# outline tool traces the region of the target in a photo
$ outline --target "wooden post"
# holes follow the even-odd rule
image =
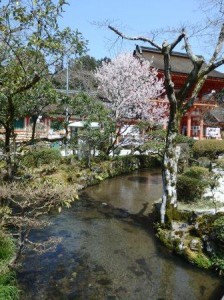
[[[187,118],[187,136],[190,137],[191,137],[191,115],[192,114],[188,113]]]
[[[203,138],[203,130],[204,122],[202,117],[201,116],[200,123],[200,129],[199,136],[199,140],[202,140]]]

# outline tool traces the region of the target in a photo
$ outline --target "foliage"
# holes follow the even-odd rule
[[[59,88],[65,88],[67,83],[67,70],[68,72],[68,81],[69,87],[70,89],[74,89],[83,92],[92,92],[97,89],[96,88],[96,81],[93,73],[100,64],[100,61],[97,61],[95,58],[88,55],[84,55],[84,56],[69,60],[67,66],[68,70],[64,68],[61,69],[54,77],[54,81],[55,85]]]
[[[0,299],[13,300],[19,299],[19,292],[17,286],[16,287],[15,273],[9,270],[8,265],[15,254],[15,250],[16,250],[14,242],[10,236],[0,231]]]
[[[7,166],[8,178],[12,180],[14,173],[11,154],[11,142],[14,137],[14,120],[21,116],[21,107],[25,116],[26,106],[29,102],[25,96],[26,92],[34,88],[42,79],[50,76],[54,71],[55,67],[64,57],[75,53],[80,54],[85,50],[86,43],[79,32],[66,28],[60,31],[58,22],[66,2],[63,0],[56,1],[50,0],[45,1],[41,0],[32,1],[28,4],[26,0],[14,1],[7,0],[0,8],[0,22],[1,20],[0,33],[1,52],[0,59],[0,83],[0,125],[5,129],[5,138],[4,149]]]
[[[84,127],[78,130],[77,134],[73,134],[71,141],[72,148],[85,153],[86,158],[90,159],[91,155],[91,152],[95,152],[96,149],[106,156],[113,150],[116,139],[116,123],[111,119],[110,112],[104,105],[101,101],[88,96],[87,94],[81,93],[75,97],[70,100],[70,106],[74,115],[79,116],[83,121]],[[98,128],[91,128],[91,122],[98,122]]]
[[[218,218],[214,221],[212,228],[214,234],[216,239],[222,242],[223,244],[224,242],[224,216],[222,216]]]
[[[1,186],[0,193],[0,199],[1,203],[5,203],[9,208],[13,208],[16,212],[11,214],[4,214],[1,219],[1,226],[4,227],[13,226],[15,236],[17,239],[17,246],[18,244],[16,255],[10,265],[14,265],[17,261],[20,255],[25,248],[29,246],[35,251],[42,253],[49,250],[54,250],[59,240],[52,237],[44,243],[36,243],[29,240],[29,234],[32,228],[42,228],[50,223],[47,218],[39,218],[43,215],[46,215],[53,210],[60,212],[63,206],[68,208],[71,206],[72,202],[78,199],[77,190],[72,186],[56,182],[47,176],[30,183],[8,183]]]
[[[51,82],[50,78],[46,78],[40,80],[36,85],[18,96],[19,110],[20,117],[27,116],[31,117],[32,123],[32,141],[35,138],[36,124],[39,117],[44,117],[49,115],[48,106],[54,104],[59,103],[61,97],[56,91]]]
[[[157,154],[161,156],[162,158],[164,151],[165,147],[166,131],[162,129],[160,129],[154,128],[156,129],[151,129],[145,132],[144,137],[144,142],[142,145],[136,146],[134,150],[137,151],[139,151],[141,153],[146,153]]]
[[[193,177],[194,178],[204,180],[202,179],[207,179],[207,178],[209,174],[209,170],[207,168],[195,166],[193,166],[189,168],[184,172],[184,176],[185,175],[189,177]]]
[[[200,140],[196,142],[195,143],[193,146],[193,152],[196,157],[205,156],[211,158],[209,159],[214,159],[219,155],[224,153],[224,140],[221,140],[209,139],[207,140]]]
[[[217,167],[218,167],[224,170],[224,159],[223,158],[221,159],[216,160],[216,163]]]
[[[205,254],[201,252],[198,252],[192,251],[188,248],[186,248],[184,252],[184,254],[188,260],[192,263],[196,265],[200,268],[207,269],[211,268],[212,264],[211,260]]]
[[[1,299],[8,300],[20,299],[19,298],[19,296],[17,287],[9,285],[3,286],[0,285],[0,295]]]
[[[216,270],[219,270],[219,273],[220,275],[224,275],[224,261],[223,250],[221,251],[217,251],[216,253],[212,255],[212,260],[211,258],[213,266]]]
[[[63,122],[64,121],[58,120],[52,120],[51,123],[51,128],[56,131],[63,129],[64,129]]]
[[[205,189],[209,185],[208,178],[209,173],[208,169],[202,167],[198,167],[194,166],[186,170],[183,174],[178,176],[177,183],[177,198],[179,201],[190,202],[194,202],[201,199]]]
[[[25,154],[24,155],[21,159],[22,166],[23,165],[27,167],[38,167],[41,165],[46,164],[57,163],[60,161],[61,157],[60,151],[57,149],[51,148],[47,148],[45,149],[33,151],[30,151]]]
[[[146,119],[152,123],[158,123],[164,116],[165,108],[165,104],[149,100],[151,99],[155,99],[161,95],[164,91],[163,80],[157,77],[158,73],[156,69],[152,68],[151,62],[144,60],[137,60],[132,54],[126,53],[120,55],[110,62],[103,62],[101,67],[97,68],[95,75],[99,85],[99,91],[112,111],[114,119],[117,121],[123,118]]]
[[[224,36],[223,35],[224,26],[223,21],[223,1],[216,0],[214,6],[212,1],[207,1],[209,8],[208,10],[201,9],[205,13],[204,20],[205,22],[199,30],[197,27],[197,33],[200,33],[200,41],[208,43],[209,37],[214,37],[213,44],[210,51],[211,55],[207,60],[202,56],[195,55],[191,44],[191,40],[195,35],[195,27],[193,27],[192,34],[184,27],[179,28],[171,33],[175,33],[170,42],[170,37],[163,36],[162,43],[157,42],[153,33],[151,36],[129,36],[122,32],[117,28],[111,25],[108,26],[119,38],[128,40],[146,42],[154,49],[155,53],[160,55],[164,62],[163,72],[167,98],[169,101],[169,118],[167,130],[167,136],[163,164],[163,193],[161,209],[161,222],[165,224],[165,218],[167,202],[171,203],[175,207],[177,204],[177,195],[176,191],[177,181],[177,167],[179,155],[179,148],[176,142],[176,137],[178,132],[180,121],[184,114],[190,111],[196,101],[201,90],[208,77],[211,72],[224,64],[223,55]],[[190,69],[186,72],[188,73],[180,87],[174,85],[178,82],[174,78],[172,69],[173,63],[172,58],[173,52],[177,46],[185,50],[187,58],[191,64]],[[144,49],[137,45],[135,52],[135,56],[139,58],[144,57]],[[164,35],[166,31],[162,31]]]
[[[0,267],[2,264],[2,262],[9,261],[13,255],[15,251],[15,245],[12,239],[7,235],[1,231],[0,232]]]
[[[188,144],[191,149],[192,147],[196,141],[192,138],[190,137],[185,136],[181,134],[177,134],[176,140],[177,144],[187,143]]]
[[[204,156],[200,157],[197,159],[197,162],[200,167],[209,168],[211,167],[211,160],[207,157],[202,157]]]

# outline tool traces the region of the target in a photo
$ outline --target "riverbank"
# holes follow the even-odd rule
[[[218,212],[212,207],[208,207],[204,202],[204,206],[194,209],[197,204],[193,205],[181,204],[178,207],[169,228],[164,228],[161,224],[157,223],[156,228],[156,235],[164,245],[165,244],[168,249],[176,254],[185,258],[186,260],[200,268],[213,270],[223,277],[224,273],[224,214],[222,206]]]
[[[76,201],[79,191],[89,186],[97,184],[105,179],[132,172],[141,168],[159,167],[159,162],[157,158],[145,156],[129,156],[127,157],[118,157],[109,161],[96,162],[92,162],[91,168],[87,168],[79,162],[73,159],[73,157],[63,158],[59,163],[42,164],[37,167],[27,168],[23,170],[16,179],[16,182],[2,185],[0,196],[3,203],[8,204],[2,207],[2,213],[1,217],[2,223],[2,227],[7,228],[9,224],[14,224],[19,231],[23,230],[24,240],[18,240],[17,246],[13,248],[11,255],[11,259],[18,256],[16,252],[22,252],[27,245],[28,237],[27,235],[30,230],[43,226],[38,220],[40,215],[45,215],[49,209],[54,207],[59,211],[61,211],[62,206],[69,207],[73,201]],[[5,288],[0,296],[1,299],[18,299],[18,295],[13,292],[16,288],[16,282],[7,266],[9,261],[4,261],[4,268],[8,270],[6,272],[12,280],[10,280],[11,288],[10,296],[8,298]],[[17,210],[17,215],[14,216],[10,207],[10,201]],[[19,197],[25,201],[16,203],[15,199]],[[0,262],[3,266],[3,259],[0,255]],[[45,198],[46,202],[41,201],[41,198]],[[37,247],[37,243],[33,246],[39,251]],[[38,214],[31,214],[34,210]],[[27,210],[27,214],[24,214],[24,210]],[[4,251],[7,247],[4,245]],[[49,202],[49,206],[45,204]],[[6,230],[3,231],[7,234]]]
[[[159,241],[155,236],[153,225],[152,204],[162,193],[162,182],[160,170],[146,170],[135,171],[125,175],[117,176],[109,180],[104,180],[98,185],[90,186],[80,192],[80,201],[75,201],[70,209],[63,209],[61,213],[51,215],[51,224],[47,227],[32,231],[31,236],[32,241],[46,241],[51,235],[61,239],[56,249],[43,254],[38,255],[32,251],[26,251],[25,255],[21,257],[18,277],[21,288],[24,292],[22,299],[27,300],[52,299],[56,300],[67,299],[95,299],[99,300],[112,299],[132,300],[139,299],[188,299],[197,300],[220,299],[223,291],[223,284],[220,278],[209,272],[200,270],[169,251]],[[142,210],[147,204],[151,214]]]

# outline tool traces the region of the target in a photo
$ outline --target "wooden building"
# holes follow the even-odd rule
[[[193,106],[184,116],[181,121],[180,128],[180,133],[194,138],[201,139],[208,137],[208,128],[220,128],[220,125],[224,124],[224,119],[222,119],[223,123],[217,122],[214,116],[212,124],[206,121],[208,113],[217,107],[214,95],[218,92],[224,89],[224,73],[215,70],[210,72]],[[182,53],[173,51],[171,57],[172,79],[174,83],[176,91],[180,90],[184,83],[188,75],[192,69],[193,65],[187,54]],[[158,69],[159,76],[162,77],[164,73],[164,67],[163,56],[160,51],[153,48],[136,46],[136,49],[133,54],[152,61],[152,66]],[[220,134],[218,135],[216,130],[216,138],[220,138]],[[223,127],[221,125],[221,130]]]

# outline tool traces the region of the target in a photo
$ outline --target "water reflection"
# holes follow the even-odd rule
[[[165,299],[170,300],[199,300],[220,299],[224,288],[223,284],[219,278],[207,272],[197,269],[173,254],[168,252],[166,248],[158,242],[154,236],[151,220],[143,216],[145,210],[140,214],[141,209],[147,209],[150,214],[150,207],[155,198],[161,195],[161,178],[159,172],[140,172],[132,175],[124,176],[103,182],[99,185],[86,189],[82,196],[82,200],[75,203],[72,209],[63,211],[59,216],[52,216],[52,225],[44,230],[33,232],[33,239],[43,240],[50,235],[63,238],[62,243],[57,247],[56,252],[38,256],[29,252],[22,262],[22,267],[20,271],[20,282],[25,291],[22,299],[44,299],[48,300],[67,299],[100,300],[112,299],[131,300]],[[140,177],[147,178],[144,182],[135,179]],[[129,208],[130,212],[139,214],[131,214],[121,208]]]
[[[127,209],[131,213],[136,213],[142,210],[143,206],[148,202],[148,207],[144,214],[151,212],[152,204],[161,197],[162,189],[161,170],[154,170],[150,172],[145,171],[135,172],[131,175],[122,176],[114,178],[111,180],[107,180],[101,183],[100,185],[87,188],[85,191],[90,197],[99,201],[105,202],[111,204],[116,207]]]

